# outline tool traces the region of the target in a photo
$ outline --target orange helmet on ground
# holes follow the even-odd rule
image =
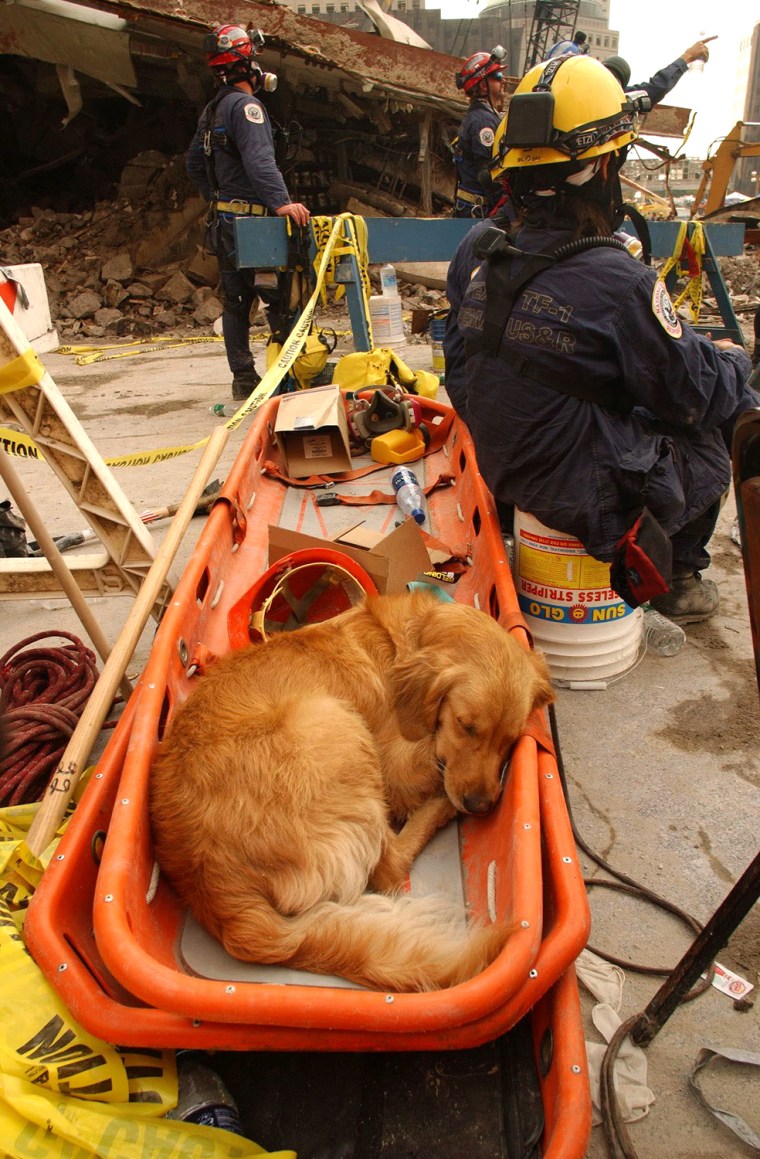
[[[320,547],[300,550],[282,557],[263,573],[243,598],[229,611],[228,634],[233,648],[266,641],[273,635],[328,620],[358,604],[368,595],[377,595],[378,591],[370,575],[348,555],[338,550]]]

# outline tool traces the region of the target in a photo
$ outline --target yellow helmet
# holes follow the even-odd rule
[[[634,113],[635,103],[629,102],[615,77],[595,58],[575,55],[557,57],[536,66],[523,77],[510,101],[507,112],[495,134],[491,175],[496,180],[508,169],[590,159],[621,148],[637,138]]]

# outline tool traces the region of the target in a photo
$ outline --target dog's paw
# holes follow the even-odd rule
[[[458,811],[448,798],[444,796],[435,800],[438,806],[437,815],[435,819],[436,828],[442,828],[458,815]]]

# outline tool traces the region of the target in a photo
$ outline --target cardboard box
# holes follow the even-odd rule
[[[405,590],[405,585],[431,566],[430,559],[418,525],[410,518],[384,537],[360,524],[348,528],[332,541],[306,535],[276,526],[269,526],[269,564],[274,563],[284,555],[301,549],[327,546],[331,543],[356,561],[368,572],[381,594],[390,594]]]
[[[350,441],[343,397],[338,386],[330,385],[283,395],[280,400],[275,425],[275,435],[277,443],[284,456],[289,474],[295,478],[339,472],[351,469]]]

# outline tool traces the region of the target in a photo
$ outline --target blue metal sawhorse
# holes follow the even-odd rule
[[[738,344],[744,346],[743,333],[736,317],[716,257],[740,256],[744,250],[744,225],[740,223],[703,223],[705,239],[705,252],[703,260],[703,273],[707,276],[722,318],[723,326],[697,324],[693,328],[701,333],[710,332],[713,338],[729,338]],[[648,222],[653,257],[666,258],[672,255],[682,222],[676,220],[663,222],[654,221]],[[666,277],[665,282],[669,292],[673,294],[677,279],[676,271],[672,270]],[[687,223],[687,238],[691,238],[694,223]]]
[[[473,224],[471,220],[450,218],[366,218],[369,263],[402,262],[445,262],[450,260],[457,246]],[[714,337],[728,337],[743,345],[744,341],[716,260],[716,256],[737,256],[743,253],[744,226],[739,223],[705,224],[706,250],[703,265],[720,310],[724,325],[707,327],[696,326],[697,330],[710,330]],[[238,266],[242,268],[275,269],[285,267],[288,261],[288,241],[285,222],[279,218],[241,218],[234,222]],[[362,298],[357,259],[352,254],[340,258],[336,272],[336,280],[346,285],[346,298],[356,351],[366,351],[371,348]],[[681,221],[648,222],[654,257],[664,258],[672,255]],[[674,270],[665,281],[670,291],[673,287],[676,274]]]

